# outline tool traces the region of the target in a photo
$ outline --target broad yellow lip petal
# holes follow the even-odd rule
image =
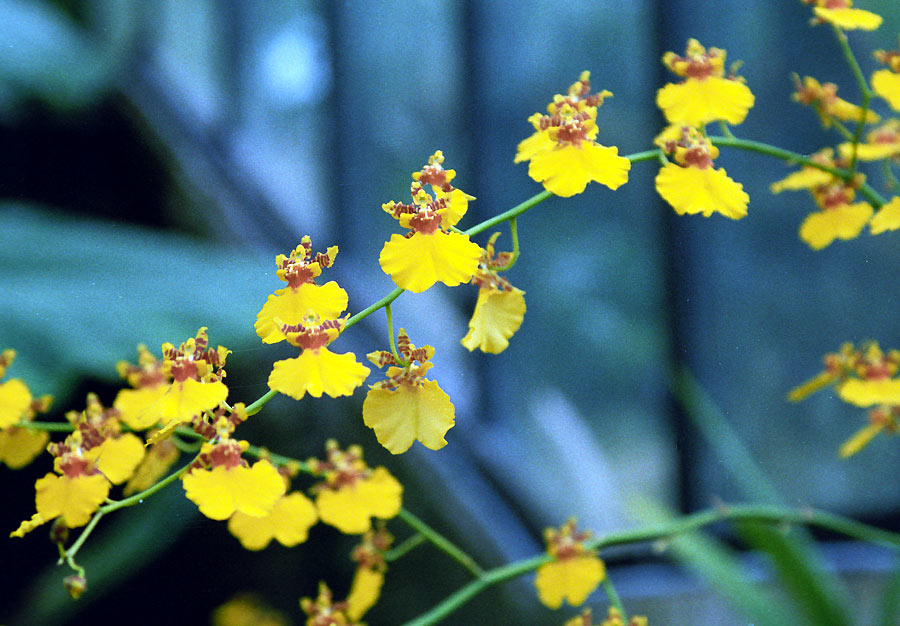
[[[429,235],[417,233],[408,238],[394,234],[384,246],[379,257],[379,263],[385,273],[389,274],[399,287],[415,293],[421,293],[439,281],[449,286],[455,286],[470,280],[477,268],[481,255],[481,247],[470,241],[468,235],[452,232],[437,231]]]

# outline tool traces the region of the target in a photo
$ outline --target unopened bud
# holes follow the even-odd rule
[[[87,581],[85,577],[80,575],[72,575],[64,578],[64,586],[69,596],[73,599],[78,599],[87,589]]]
[[[62,520],[62,518],[57,518],[52,525],[50,531],[50,539],[54,544],[63,545],[67,543],[69,535],[69,529]]]

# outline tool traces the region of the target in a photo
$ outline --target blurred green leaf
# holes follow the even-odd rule
[[[50,3],[24,0],[0,0],[0,50],[4,51],[0,65],[0,93],[4,100],[15,102],[23,97],[36,96],[56,106],[69,107],[82,105],[93,98],[108,85],[134,30],[135,4],[133,0],[105,0],[88,3],[87,10],[104,36],[98,37],[76,24]]]
[[[739,535],[752,548],[763,551],[769,558],[781,583],[812,624],[827,626],[846,626],[849,622],[849,600],[846,589],[835,575],[824,568],[820,551],[806,530],[798,527],[789,536],[767,525],[747,523],[735,526]],[[772,482],[755,460],[716,403],[688,368],[683,366],[676,370],[672,385],[674,393],[697,429],[719,457],[734,481],[749,500],[757,502],[778,504],[783,502]]]
[[[888,580],[882,593],[878,626],[895,626],[900,623],[900,568],[899,566]]]
[[[819,566],[820,554],[804,529],[793,529],[788,536],[783,530],[766,524],[744,523],[736,525],[739,534],[750,546],[763,551],[770,559],[781,583],[806,616],[804,623],[820,626],[847,626],[851,624],[845,589],[833,582],[834,577]]]
[[[24,379],[34,394],[65,395],[78,380],[87,377],[118,381],[114,365],[121,359],[135,360],[137,343],[145,343],[156,353],[164,340],[177,343],[194,335],[199,327],[208,325],[211,344],[221,344],[233,350],[261,348],[253,328],[255,316],[271,289],[277,286],[270,256],[251,255],[236,246],[228,247],[192,238],[141,228],[76,218],[51,211],[0,203],[0,228],[6,242],[0,248],[0,308],[0,346],[14,348],[19,353],[9,375]]]
[[[667,552],[672,554],[675,560],[693,572],[727,600],[756,626],[793,626],[804,623],[781,598],[762,589],[748,580],[744,566],[732,551],[710,536],[700,533],[690,533],[666,540]],[[661,523],[673,520],[675,516],[663,507],[642,498],[633,508],[634,516],[642,523]]]

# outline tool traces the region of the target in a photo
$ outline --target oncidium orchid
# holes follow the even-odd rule
[[[661,60],[671,72],[685,79],[681,82],[668,84],[658,90],[656,102],[670,124],[679,124],[695,127],[699,127],[716,120],[722,120],[731,124],[741,124],[756,99],[741,77],[734,74],[740,64],[733,64],[729,75],[725,75],[726,51],[713,47],[708,50],[695,39],[689,39],[684,57],[668,51]]]
[[[338,252],[338,246],[329,247],[325,253],[312,254],[310,237],[304,235],[300,245],[287,256],[281,254],[276,257],[277,270],[276,275],[289,285],[272,293],[258,314],[255,328],[264,343],[275,343],[286,339],[276,319],[280,320],[281,324],[298,324],[311,311],[325,319],[336,319],[346,309],[348,302],[348,294],[333,281],[320,285],[315,284],[315,279],[322,274],[322,269],[331,267]]]
[[[363,405],[363,416],[365,424],[374,430],[379,443],[393,454],[404,453],[416,439],[429,449],[438,450],[447,445],[445,435],[455,422],[454,407],[447,395],[436,382],[424,377],[433,365],[430,360],[434,354],[433,346],[417,348],[411,343],[405,329],[398,330],[397,355],[386,351],[376,351],[367,355],[370,361],[380,368],[387,366],[387,379],[370,387]]]
[[[445,170],[442,165],[444,158],[440,150],[430,157],[426,166],[412,175],[411,194],[413,203],[405,204],[392,201],[382,205],[383,210],[399,221],[402,227],[410,229],[405,236],[394,234],[383,247],[379,257],[379,263],[383,271],[390,276],[399,287],[415,293],[423,292],[439,281],[451,287],[470,280],[476,269],[481,255],[480,247],[469,240],[468,235],[456,231],[452,228],[466,213],[469,201],[475,198],[453,187],[450,182],[455,176],[455,170]],[[426,192],[425,185],[430,185],[432,194]]]
[[[596,120],[598,107],[602,105],[604,99],[612,94],[607,90],[597,93],[590,93],[590,72],[584,71],[579,79],[570,87],[566,96],[557,94],[547,108],[548,115],[536,113],[529,118],[535,130],[535,134],[519,143],[515,162],[529,161],[528,175],[557,196],[569,197],[583,192],[589,182],[597,182],[614,190],[627,182],[631,164],[629,160],[618,155],[618,148],[605,146],[595,142],[598,132]]]
[[[556,609],[560,607],[564,600],[573,606],[581,605],[605,577],[605,566],[602,560],[584,547],[583,542],[592,536],[589,531],[577,532],[575,519],[569,519],[560,529],[550,528],[545,529],[545,539],[547,546],[547,553],[552,559],[538,568],[535,583],[540,601],[549,608]]]

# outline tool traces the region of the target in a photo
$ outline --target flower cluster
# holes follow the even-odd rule
[[[35,483],[35,500],[37,512],[22,524],[11,536],[21,537],[43,523],[59,518],[67,528],[76,528],[85,525],[106,499],[112,486],[122,484],[132,476],[145,454],[143,442],[135,434],[122,432],[118,410],[104,408],[94,394],[88,396],[86,409],[81,412],[72,411],[65,415],[74,428],[62,443],[51,443],[47,449],[54,458],[54,473],[48,473]]]
[[[590,73],[585,71],[569,89],[567,95],[556,94],[547,107],[547,115],[536,113],[528,119],[536,130],[533,135],[519,144],[515,162],[529,161],[528,175],[555,195],[569,197],[583,192],[589,182],[597,182],[614,190],[627,182],[631,164],[629,160],[619,156],[617,147],[603,146],[595,141],[598,132],[597,113],[605,98],[613,94],[606,90],[591,94]]]
[[[353,353],[335,354],[326,347],[339,336],[346,322],[346,318],[340,318],[348,303],[347,293],[333,281],[320,286],[315,283],[323,268],[331,267],[338,252],[338,246],[332,246],[324,253],[312,255],[310,238],[306,236],[301,240],[301,244],[287,256],[281,255],[276,256],[277,276],[289,285],[272,294],[258,314],[255,326],[257,333],[266,344],[285,341],[302,350],[298,357],[276,361],[267,383],[271,389],[300,400],[308,393],[315,397],[321,397],[323,393],[331,397],[348,396],[361,385],[369,373],[369,369],[358,363]]]
[[[206,327],[202,327],[194,337],[182,342],[178,348],[169,342],[162,345],[163,360],[161,364],[144,346],[138,346],[139,362],[136,367],[123,362],[118,365],[119,372],[135,389],[121,389],[114,403],[124,422],[133,430],[144,430],[158,424],[162,427],[147,441],[154,443],[168,435],[178,426],[189,423],[196,416],[219,407],[227,398],[228,390],[223,380],[226,375],[224,364],[230,350],[222,346],[210,349]]]
[[[825,387],[833,386],[842,400],[855,406],[869,408],[868,418],[869,424],[844,443],[839,450],[840,456],[846,458],[858,452],[880,432],[893,433],[900,431],[900,350],[882,351],[877,342],[871,341],[856,347],[850,343],[843,344],[838,352],[826,354],[824,358],[824,371],[792,390],[788,396],[789,400],[796,402]]]
[[[559,608],[565,600],[574,607],[581,605],[605,577],[605,566],[602,560],[584,547],[583,542],[590,538],[590,531],[577,532],[575,519],[570,519],[558,529],[548,527],[545,531],[545,539],[547,546],[547,553],[552,559],[538,568],[535,583],[540,601],[547,606],[553,609]]]
[[[724,169],[713,168],[713,161],[719,153],[706,136],[705,124],[718,120],[738,124],[742,123],[754,102],[754,97],[742,78],[734,75],[738,64],[734,65],[729,75],[725,76],[725,51],[718,48],[705,49],[696,39],[689,39],[684,57],[668,51],[663,57],[663,62],[673,73],[684,78],[682,82],[668,84],[657,91],[657,103],[670,125],[654,139],[664,153],[672,156],[675,162],[665,161],[655,180],[656,191],[680,214],[701,214],[708,218],[715,211],[733,220],[746,216],[749,198],[741,185],[728,177]]]

